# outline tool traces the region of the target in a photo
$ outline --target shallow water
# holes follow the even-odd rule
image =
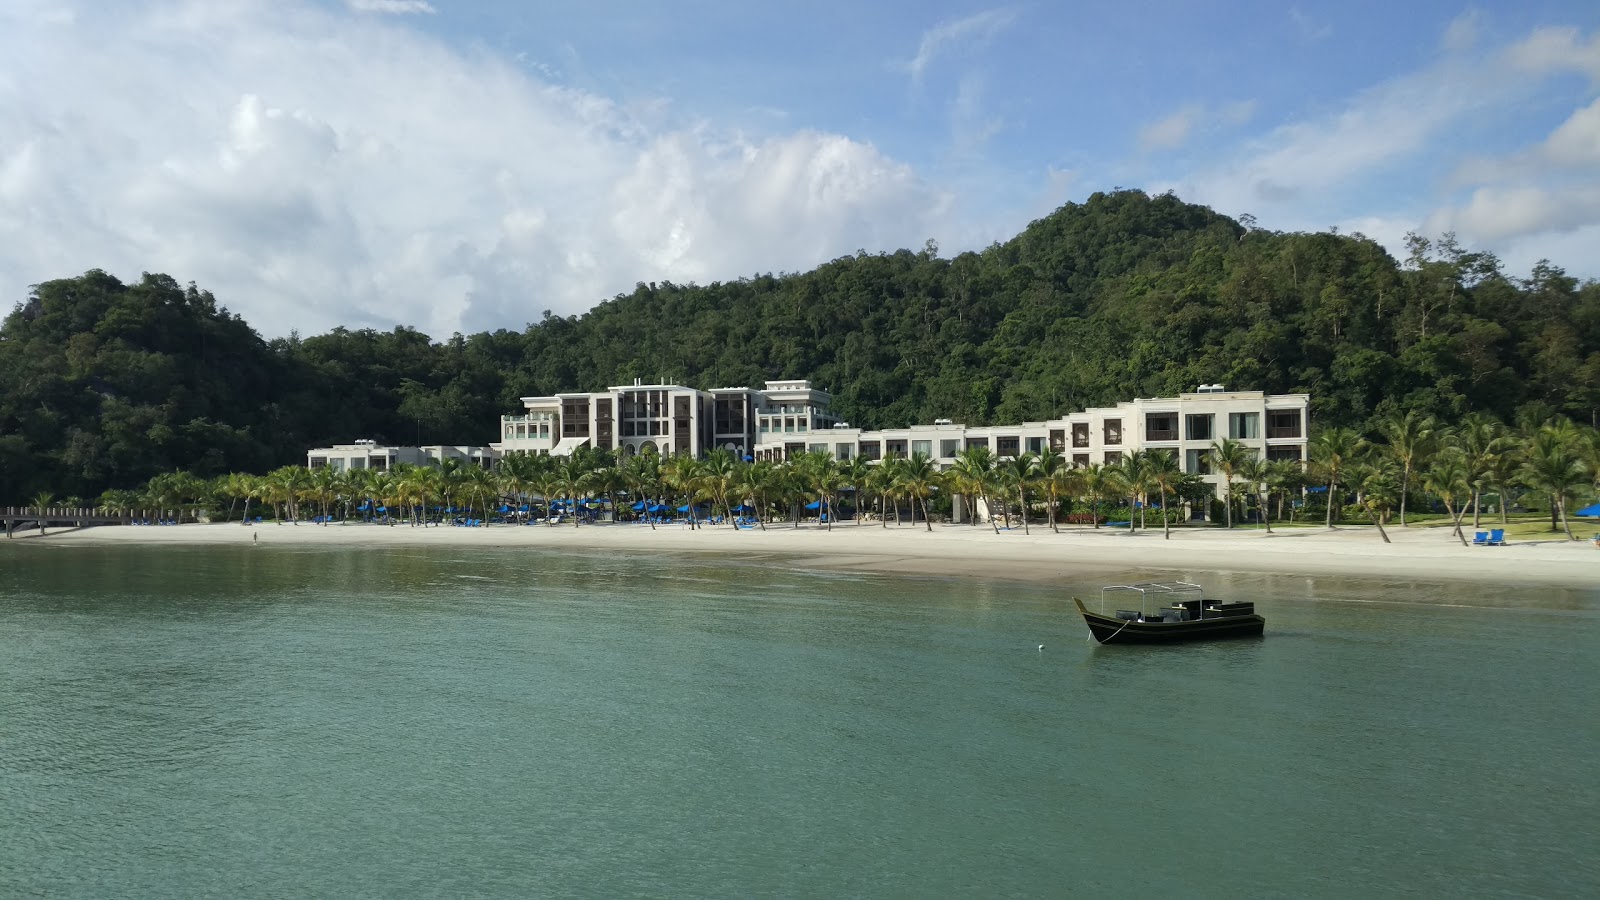
[[[56,547],[0,545],[0,894],[72,896],[989,895],[1589,895],[1600,879],[1600,788],[1593,777],[1600,727],[1600,594],[1260,576],[1200,576],[1215,595],[1254,600],[1269,622],[1265,640],[1151,649],[1091,646],[1066,597],[1094,594],[1088,574],[1058,588],[978,580],[865,577],[639,555],[538,553],[524,550]]]

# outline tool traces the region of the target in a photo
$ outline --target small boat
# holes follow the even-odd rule
[[[1105,586],[1101,591],[1101,613],[1091,612],[1077,596],[1073,598],[1094,639],[1100,644],[1119,643],[1146,644],[1263,636],[1265,620],[1254,612],[1254,604],[1249,602],[1226,603],[1205,599],[1202,586],[1187,582],[1147,582],[1134,584]],[[1108,599],[1136,593],[1140,602],[1140,609],[1114,609],[1114,615],[1105,614]]]

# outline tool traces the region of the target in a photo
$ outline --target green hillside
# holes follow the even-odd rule
[[[0,326],[0,502],[20,502],[39,490],[87,497],[180,467],[201,475],[256,470],[301,460],[306,447],[361,437],[405,443],[484,443],[494,439],[497,415],[518,409],[517,397],[659,378],[700,387],[756,385],[769,378],[807,377],[835,394],[837,409],[854,424],[872,428],[949,418],[973,424],[1042,420],[1070,409],[1186,390],[1203,383],[1313,394],[1313,422],[1361,427],[1395,409],[1414,409],[1452,420],[1473,409],[1508,420],[1560,412],[1592,423],[1600,406],[1600,283],[1581,283],[1542,263],[1524,280],[1503,272],[1493,256],[1465,252],[1451,240],[1416,241],[1404,262],[1359,235],[1276,233],[1252,228],[1172,196],[1120,191],[1062,207],[1005,243],[945,260],[932,248],[842,257],[812,271],[703,285],[643,284],[579,317],[546,316],[524,329],[432,340],[415,330],[347,331],[267,342],[205,292],[158,274],[127,285],[100,271],[41,284]]]

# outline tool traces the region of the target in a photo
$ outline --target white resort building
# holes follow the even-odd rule
[[[489,469],[500,456],[492,447],[438,445],[417,447],[381,446],[370,440],[358,440],[353,443],[308,451],[307,468],[331,467],[335,472],[362,469],[386,471],[401,463],[415,465],[438,464],[451,459],[459,460],[465,465],[474,465]]]
[[[1266,459],[1305,460],[1309,422],[1309,395],[1226,390],[1222,385],[1205,385],[1176,397],[1143,398],[1067,414],[1056,419],[1005,426],[969,426],[945,420],[902,428],[864,430],[840,421],[830,412],[831,396],[804,380],[767,381],[762,389],[739,387],[704,391],[679,385],[636,383],[600,391],[522,398],[524,412],[500,417],[500,441],[485,447],[452,446],[390,447],[364,441],[309,451],[308,467],[387,470],[398,463],[427,464],[452,459],[487,468],[508,452],[567,456],[583,445],[625,456],[643,453],[702,456],[719,447],[748,459],[785,460],[804,452],[823,451],[842,461],[857,457],[870,461],[924,453],[945,469],[967,447],[985,446],[999,458],[1052,448],[1077,465],[1114,462],[1131,451],[1159,449],[1175,453],[1184,472],[1198,474],[1216,487],[1222,476],[1211,472],[1207,454],[1214,441],[1236,439]]]

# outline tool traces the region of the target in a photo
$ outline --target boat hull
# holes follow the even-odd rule
[[[1088,611],[1080,599],[1073,598],[1095,641],[1102,644],[1158,644],[1238,638],[1261,637],[1264,633],[1265,619],[1257,615],[1228,616],[1181,622],[1137,622],[1106,616]]]

